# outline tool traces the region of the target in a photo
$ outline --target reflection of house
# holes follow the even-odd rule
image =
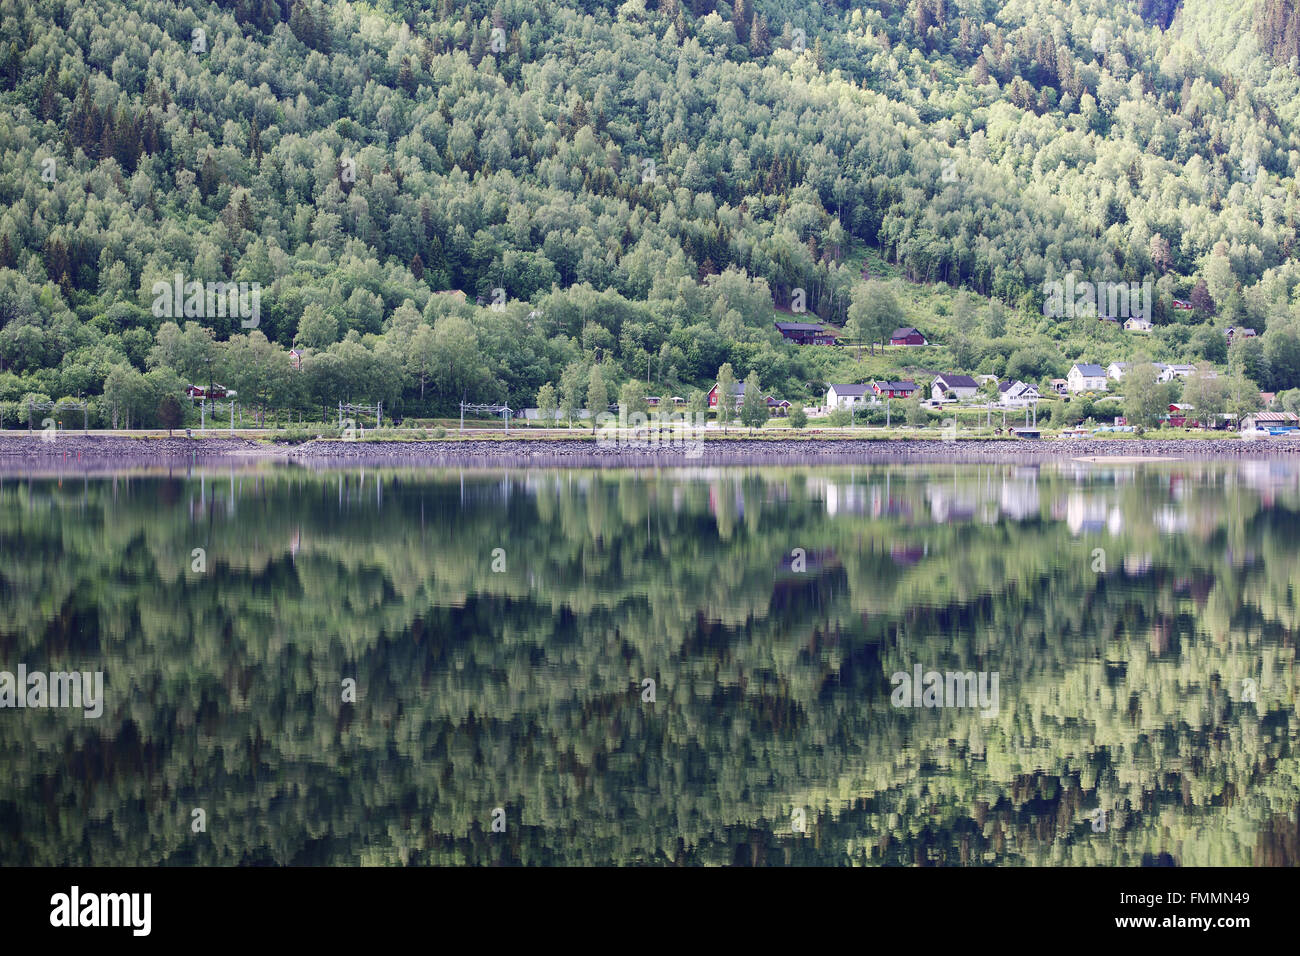
[[[856,514],[866,513],[868,509],[868,501],[867,490],[864,486],[855,484],[843,484],[827,483],[825,490],[825,498],[827,514],[833,516],[841,512]]]
[[[1189,523],[1188,515],[1183,511],[1170,506],[1166,506],[1157,510],[1153,517],[1153,523],[1162,534],[1177,534],[1187,530]]]
[[[928,548],[924,546],[891,544],[890,549],[890,555],[896,564],[907,566],[914,565],[927,556]]]
[[[1125,556],[1123,560],[1123,568],[1126,573],[1131,576],[1139,576],[1148,572],[1152,566],[1152,557],[1149,553],[1140,555],[1134,553],[1130,553]]]
[[[1037,517],[1040,511],[1039,494],[1036,483],[1030,482],[1004,481],[999,492],[999,507],[1002,513],[1015,520],[1023,520]]]
[[[882,489],[878,486],[872,486],[871,491],[871,514],[873,518],[887,517],[899,517],[905,519],[910,519],[912,515],[911,505],[905,500],[892,498],[887,489]]]
[[[926,496],[930,504],[931,516],[934,523],[946,523],[956,521],[966,521],[973,518],[977,510],[978,500],[969,493],[965,493],[945,485],[931,484],[926,487]]]
[[[1107,525],[1107,515],[1108,509],[1105,501],[1087,497],[1078,493],[1073,493],[1068,498],[1066,512],[1066,521],[1071,533],[1077,536],[1083,533],[1100,533]]]

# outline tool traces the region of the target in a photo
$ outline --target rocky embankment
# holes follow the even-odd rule
[[[938,439],[775,439],[711,438],[695,444],[607,444],[575,439],[509,439],[401,441],[358,441],[319,440],[298,444],[280,444],[236,438],[138,437],[61,433],[51,442],[38,435],[0,435],[0,464],[9,469],[39,469],[79,464],[93,468],[262,459],[281,460],[314,467],[369,464],[443,466],[562,466],[587,467],[633,466],[686,467],[695,465],[890,462],[902,461],[1025,462],[1059,459],[1127,460],[1292,458],[1300,455],[1300,439],[1145,440],[1083,439],[1055,440],[977,440],[949,442]]]
[[[887,462],[901,461],[1020,462],[1056,459],[1094,458],[1104,460],[1232,459],[1300,456],[1300,441],[1281,439],[1245,440],[1110,440],[1098,439],[985,441],[816,439],[764,440],[728,439],[706,440],[694,447],[678,445],[601,447],[594,441],[537,439],[404,442],[311,442],[289,448],[286,458],[306,464],[384,463],[441,465],[646,466],[674,467],[698,465]]]

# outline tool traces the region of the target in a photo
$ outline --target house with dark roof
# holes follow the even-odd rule
[[[1040,400],[1041,396],[1036,386],[1017,380],[1015,381],[1004,381],[999,383],[999,404],[1004,406],[1023,407],[1034,404]]]
[[[936,401],[944,400],[950,391],[956,399],[965,400],[972,398],[978,393],[979,383],[972,376],[945,373],[936,377],[931,384],[931,398]]]
[[[909,398],[917,391],[918,387],[915,382],[908,380],[902,381],[877,381],[872,383],[873,394],[879,398]]]
[[[901,327],[894,330],[890,337],[890,346],[923,346],[929,344],[923,334],[913,327]]]
[[[789,401],[776,398],[770,394],[765,397],[765,404],[770,415],[781,417],[787,416],[792,405]],[[745,394],[745,382],[737,382],[732,387],[735,408],[739,409],[743,403]],[[719,391],[716,382],[707,395],[708,408],[717,408]]]
[[[1091,391],[1108,391],[1106,369],[1099,365],[1090,363],[1077,363],[1071,367],[1067,377],[1067,386],[1069,391],[1076,393]]]
[[[738,408],[742,404],[745,390],[745,382],[738,382],[733,384],[732,389],[734,405]],[[716,382],[707,395],[708,408],[714,408],[718,407],[719,387]]]
[[[779,321],[774,323],[776,328],[781,334],[785,340],[801,345],[835,345],[835,336],[820,323],[789,322]]]
[[[830,384],[827,389],[826,404],[827,409],[844,408],[849,408],[863,403],[873,396],[872,386],[868,384]]]

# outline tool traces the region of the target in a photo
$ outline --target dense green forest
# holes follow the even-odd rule
[[[119,477],[7,478],[0,482],[0,662],[105,671],[105,710],[97,721],[64,711],[6,711],[0,746],[0,864],[542,863],[1135,864],[1167,857],[1183,865],[1297,865],[1296,652],[1300,566],[1293,559],[1300,500],[1294,467],[1183,465],[1113,472],[989,467],[731,469],[711,473],[220,470]],[[988,720],[968,710],[895,710],[889,675],[915,664],[1001,673],[1000,712]],[[341,703],[341,680],[357,680],[357,703]],[[192,808],[207,810],[207,832],[190,831]],[[506,833],[490,832],[493,808],[506,809]],[[807,809],[807,834],[791,832],[794,809]],[[792,548],[806,549],[807,572],[792,571]],[[642,700],[643,679],[656,680],[655,703]],[[1104,833],[1090,824],[1097,808],[1109,811]],[[1244,699],[1243,678],[1257,681],[1257,700]],[[196,573],[191,552],[202,547],[207,568]]]
[[[544,383],[584,395],[593,367],[612,391],[634,378],[659,395],[707,388],[724,363],[791,399],[815,397],[822,383],[863,375],[848,349],[791,347],[771,328],[775,311],[799,307],[867,342],[888,333],[881,262],[902,290],[906,324],[924,324],[941,347],[926,358],[938,368],[1060,376],[1074,360],[1210,361],[1275,392],[1300,386],[1300,313],[1295,305],[1300,26],[1291,0],[833,0],[627,0],[324,3],[310,0],[212,2],[4,0],[0,4],[0,409],[13,427],[21,399],[90,398],[94,423],[154,423],[160,399],[194,381],[236,387],[246,407],[323,411],[341,400],[382,402],[397,414],[446,414],[462,399],[532,404]],[[1093,321],[1043,316],[1043,283],[1066,275],[1155,285],[1152,334],[1126,337]],[[178,275],[194,283],[258,283],[261,298],[256,328],[226,314],[159,315],[154,288]],[[1227,348],[1224,329],[1244,324],[1263,333]],[[1195,311],[1174,313],[1173,298],[1194,302]]]

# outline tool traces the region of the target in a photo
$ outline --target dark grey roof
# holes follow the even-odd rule
[[[942,382],[945,386],[955,388],[959,387],[966,388],[978,388],[978,384],[973,377],[965,375],[947,374],[939,375],[935,380],[937,382]]]

